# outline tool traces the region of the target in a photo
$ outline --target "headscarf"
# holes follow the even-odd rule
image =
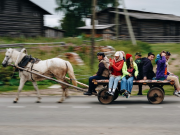
[[[116,58],[114,58],[115,62],[119,62],[119,61],[123,60],[123,55],[121,51],[117,51],[116,54],[119,53],[119,57],[117,61]]]

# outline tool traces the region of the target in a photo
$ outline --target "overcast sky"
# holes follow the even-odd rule
[[[160,13],[173,14],[179,16],[180,16],[180,0],[124,0],[126,5],[127,10],[128,9],[132,9],[146,11]],[[48,26],[59,26],[59,20],[63,18],[63,14],[61,13],[56,13],[54,9],[57,7],[55,0],[30,0],[32,1],[40,6],[46,10],[53,14],[54,15],[46,15],[45,18],[45,25]],[[86,22],[86,23],[88,26],[90,21],[88,19]]]

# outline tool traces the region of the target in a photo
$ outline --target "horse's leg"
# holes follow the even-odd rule
[[[64,101],[65,93],[66,89],[63,88],[62,90],[62,94],[61,98],[58,102],[58,103],[62,103]]]
[[[19,95],[24,86],[25,82],[27,81],[23,75],[20,79],[20,84],[18,88],[18,91],[17,96],[14,101],[14,103],[18,103],[17,102],[19,99]]]
[[[65,96],[66,98],[70,98],[69,94],[68,93],[68,89],[66,89],[65,92]]]
[[[58,103],[62,103],[63,102],[66,95],[67,86],[63,85],[61,85],[62,87],[62,96],[60,100],[59,99]],[[65,80],[61,80],[61,81],[66,82]]]
[[[33,85],[37,93],[37,95],[38,101],[37,99],[36,103],[40,103],[41,101],[40,102],[41,98],[40,94],[37,84],[37,82],[32,82]]]

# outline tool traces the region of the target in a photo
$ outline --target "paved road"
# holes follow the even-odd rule
[[[131,97],[130,99],[126,99],[121,96],[117,101],[110,105],[101,105],[98,101],[96,97],[71,97],[61,104],[56,103],[60,97],[43,97],[42,101],[43,102],[39,104],[35,103],[36,99],[35,97],[25,97],[21,98],[18,104],[12,104],[13,98],[0,98],[0,135],[111,135],[109,134],[116,135],[122,134],[129,135],[170,135],[179,134],[180,124],[180,98],[174,97],[165,97],[163,104],[155,105],[149,104],[145,96],[143,97]]]

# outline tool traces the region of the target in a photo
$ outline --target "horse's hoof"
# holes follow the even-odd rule
[[[13,101],[13,103],[17,103],[17,101]]]
[[[70,98],[70,96],[66,96],[66,98]]]
[[[57,103],[62,103],[62,101],[58,101]]]
[[[36,101],[36,103],[41,103],[41,101]]]

